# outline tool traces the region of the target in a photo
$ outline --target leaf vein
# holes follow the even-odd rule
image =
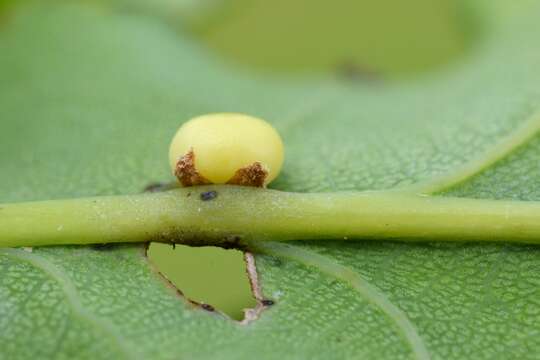
[[[429,180],[420,182],[395,189],[401,191],[428,194],[432,194],[437,192],[441,192],[466,181],[476,175],[480,173],[496,163],[506,158],[533,139],[540,131],[540,111],[534,111],[530,117],[518,128],[497,142],[485,152],[465,163],[457,168],[451,169],[442,175]]]
[[[422,339],[418,333],[414,325],[403,311],[393,303],[377,288],[371,284],[350,268],[332,261],[325,256],[321,255],[309,250],[286,244],[273,242],[261,242],[252,245],[262,252],[287,258],[294,260],[309,266],[313,266],[325,273],[348,283],[359,293],[385,313],[392,320],[393,320],[411,347],[413,353],[417,359],[430,359],[429,353]]]
[[[107,334],[109,339],[116,345],[120,353],[122,353],[126,359],[136,359],[141,358],[126,345],[127,341],[125,337],[120,334],[113,323],[106,319],[96,316],[85,309],[80,299],[80,295],[75,286],[67,274],[66,274],[54,264],[44,257],[34,253],[30,253],[17,249],[4,248],[0,249],[0,253],[13,258],[24,261],[41,270],[60,285],[63,292],[75,315],[93,325],[94,327]]]

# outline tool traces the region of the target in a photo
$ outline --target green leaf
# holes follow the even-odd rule
[[[148,182],[170,179],[165,156],[170,136],[182,121],[202,113],[218,111],[247,112],[269,120],[282,132],[288,153],[285,168],[274,188],[300,192],[405,188],[447,196],[540,201],[539,173],[540,83],[537,15],[540,5],[535,0],[518,4],[494,0],[476,2],[484,30],[467,55],[445,68],[408,81],[376,84],[342,82],[329,78],[276,78],[228,67],[188,35],[163,22],[159,17],[90,4],[13,6],[2,20],[0,43],[0,202],[139,192]],[[276,302],[247,326],[193,306],[165,285],[148,263],[140,246],[129,245],[101,248],[79,246],[0,250],[0,349],[6,358],[235,358],[493,358],[530,358],[540,351],[538,336],[540,255],[536,247],[505,244],[344,242],[261,243],[255,260],[264,297]]]

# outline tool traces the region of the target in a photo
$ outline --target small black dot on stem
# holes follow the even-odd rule
[[[200,197],[202,201],[209,201],[215,199],[218,195],[217,191],[212,191],[214,190],[210,191],[204,192],[200,194]]]

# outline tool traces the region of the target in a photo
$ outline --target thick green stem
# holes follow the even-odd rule
[[[319,193],[302,194],[231,186],[206,186],[172,190],[160,193],[9,204],[0,204],[0,247],[15,246],[32,246],[58,244],[77,244],[160,241],[199,245],[218,244],[248,244],[253,241],[266,240],[333,239],[391,239],[407,241],[447,240],[506,241],[529,243],[540,243],[540,202],[507,201],[438,197],[400,193],[395,191],[383,192]],[[217,191],[217,197],[203,200],[201,194],[208,191]]]

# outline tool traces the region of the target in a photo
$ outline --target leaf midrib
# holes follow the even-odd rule
[[[259,250],[264,253],[281,256],[301,263],[308,266],[314,266],[319,270],[335,278],[346,282],[365,298],[373,303],[393,321],[406,339],[417,359],[430,359],[429,351],[414,325],[403,311],[386,297],[383,292],[351,268],[336,262],[327,256],[302,247],[273,242],[257,246]],[[530,117],[519,127],[507,136],[498,141],[488,150],[464,164],[457,169],[449,171],[439,177],[396,189],[401,192],[431,194],[443,191],[464,182],[485,170],[496,163],[510,156],[520,148],[524,146],[540,132],[540,111],[534,111]]]

